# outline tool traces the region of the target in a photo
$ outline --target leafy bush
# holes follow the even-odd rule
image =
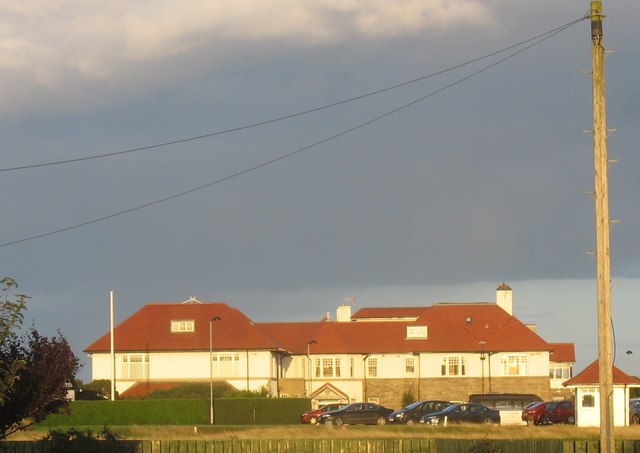
[[[475,442],[473,446],[469,450],[470,453],[501,453],[501,450],[499,446],[495,441],[486,439]]]
[[[404,407],[416,401],[416,398],[412,390],[407,390],[402,394],[402,398],[401,402],[403,408]]]
[[[51,453],[81,453],[114,452],[136,452],[135,444],[120,441],[118,436],[112,432],[105,426],[97,436],[91,430],[81,431],[72,428],[67,431],[50,431],[44,440],[49,443]]]

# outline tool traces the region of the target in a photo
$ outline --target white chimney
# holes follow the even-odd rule
[[[500,307],[510,315],[513,315],[512,298],[512,290],[510,286],[506,283],[502,283],[496,290],[496,304]]]
[[[337,314],[336,316],[337,322],[351,322],[351,305],[340,305],[337,309]]]

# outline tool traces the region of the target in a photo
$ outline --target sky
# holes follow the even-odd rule
[[[1,275],[16,279],[20,292],[31,296],[25,321],[47,336],[62,331],[84,364],[80,378],[90,381],[90,366],[82,350],[109,329],[109,291],[114,290],[117,323],[150,302],[224,301],[257,322],[317,320],[353,296],[354,309],[373,306],[428,306],[438,302],[495,301],[495,288],[505,281],[513,288],[514,314],[523,322],[537,324],[540,335],[550,342],[575,342],[578,372],[597,357],[596,275],[593,188],[591,45],[588,1],[422,0],[219,2],[156,0],[97,2],[55,0],[0,2],[0,194],[3,210],[0,222]],[[610,194],[611,234],[612,297],[616,365],[629,373],[640,374],[640,341],[637,337],[637,296],[640,292],[640,214],[635,197],[639,190],[640,52],[640,3],[634,0],[603,1],[606,72],[608,137]]]

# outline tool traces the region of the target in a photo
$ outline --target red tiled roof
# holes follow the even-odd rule
[[[476,303],[474,304],[437,304],[429,308],[415,323],[419,324],[436,325],[446,321],[451,327],[447,327],[441,335],[448,341],[455,342],[460,331],[466,332],[469,337],[478,344],[474,347],[470,343],[467,351],[478,351],[482,349],[487,352],[496,351],[531,351],[550,350],[548,343],[514,317],[495,304],[489,303]],[[483,346],[478,345],[482,340]]]
[[[121,399],[137,399],[145,397],[154,392],[160,390],[168,390],[180,385],[182,383],[176,382],[146,382],[142,381],[136,383],[128,389],[118,396]]]
[[[281,345],[254,326],[253,322],[238,310],[223,303],[171,303],[167,304],[148,304],[116,327],[114,333],[115,349],[119,351],[204,350],[209,350],[209,320],[216,316],[222,319],[213,323],[213,348],[226,350],[247,349],[280,349]],[[171,333],[171,320],[193,320],[195,324],[194,332]],[[108,332],[84,351],[88,353],[110,351],[110,336]]]
[[[550,359],[551,362],[575,362],[575,348],[573,343],[549,343],[552,349]]]
[[[494,303],[458,304],[439,304],[429,307],[382,310],[378,309],[362,309],[361,312],[394,314],[419,313],[417,321],[334,322],[336,321],[269,323],[254,323],[238,310],[223,303],[148,304],[115,328],[115,349],[119,351],[178,351],[209,350],[209,320],[216,315],[222,319],[213,323],[214,350],[236,350],[243,349],[284,350],[294,354],[306,354],[309,341],[316,340],[308,348],[313,354],[421,352],[542,351],[554,348],[523,324]],[[171,320],[195,320],[195,331],[188,333],[170,333]],[[110,351],[108,332],[85,350],[89,353]],[[428,335],[426,339],[407,338],[407,328],[411,326],[427,326]]]
[[[366,308],[367,307],[359,309],[356,313],[352,315],[352,319],[396,319],[417,318],[425,311],[426,307],[372,307]]]
[[[597,359],[588,366],[581,372],[572,378],[564,382],[562,386],[576,386],[594,384],[599,384],[599,362]],[[640,385],[640,379],[626,374],[616,367],[612,367],[613,379],[613,385]]]
[[[422,314],[416,321],[410,322],[393,321],[359,322],[283,323],[259,323],[255,325],[283,345],[285,349],[295,354],[303,354],[307,352],[307,344],[314,339],[316,343],[308,346],[312,354],[335,353],[381,353],[404,352],[453,352],[530,351],[551,350],[549,344],[516,319],[494,304],[442,304],[420,309]],[[407,326],[428,326],[428,339],[407,339]]]

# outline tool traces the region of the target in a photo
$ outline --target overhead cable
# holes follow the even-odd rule
[[[228,134],[271,124],[335,107],[389,91],[425,80],[481,61],[547,36],[551,36],[585,19],[584,17],[562,26],[485,55],[450,67],[427,75],[370,92],[325,105],[294,113],[258,122],[227,129],[150,145],[95,155],[61,160],[16,166],[12,167],[0,168],[0,172],[7,172],[60,165],[124,155],[203,139],[221,135]]]
[[[541,38],[522,48],[500,59],[453,82],[412,101],[366,121],[306,146],[240,171],[199,186],[150,202],[77,224],[40,234],[0,244],[0,248],[45,237],[104,221],[187,195],[230,180],[276,163],[348,134],[394,114],[472,78],[504,62],[547,40],[583,20],[585,18],[581,18],[556,29],[551,33],[543,34]]]

